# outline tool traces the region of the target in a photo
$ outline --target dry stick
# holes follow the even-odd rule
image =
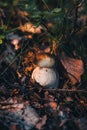
[[[87,90],[83,89],[85,90],[81,90],[69,89],[43,89],[46,90],[51,91],[64,92],[82,92],[87,93]]]

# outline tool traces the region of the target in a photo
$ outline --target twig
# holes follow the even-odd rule
[[[14,105],[14,103],[2,102],[0,102],[1,107],[2,106],[13,105]]]
[[[87,93],[87,90],[83,89],[85,90],[81,90],[69,89],[43,89],[46,90],[51,91],[64,92],[82,92]]]

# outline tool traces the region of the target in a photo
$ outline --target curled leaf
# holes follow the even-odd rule
[[[62,64],[66,70],[70,79],[73,85],[74,84],[75,84],[81,81],[81,75],[84,73],[83,62],[81,59],[76,59],[68,57],[64,55],[63,55],[61,60]]]

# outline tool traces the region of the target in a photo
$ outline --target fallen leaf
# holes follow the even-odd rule
[[[54,111],[57,110],[57,103],[55,102],[50,102],[49,105]]]
[[[26,67],[25,72],[26,73],[28,73],[32,71],[33,70],[33,66],[28,66],[30,67]]]
[[[18,15],[22,17],[22,18],[26,18],[24,17],[29,16],[29,12],[18,9],[17,10]]]
[[[73,99],[70,97],[66,97],[65,101],[68,102],[73,102]]]
[[[40,121],[36,124],[36,128],[39,130],[41,130],[44,125],[46,124],[47,117],[48,116],[44,115],[41,120],[42,121]]]
[[[71,81],[71,82],[73,85],[81,81],[81,75],[84,73],[83,62],[81,59],[76,59],[68,57],[63,54],[62,59],[61,60],[62,64],[66,70]]]
[[[37,34],[41,33],[42,27],[40,26],[36,27],[36,26],[29,22],[27,23],[23,24],[25,25],[20,26],[20,30],[23,32],[28,32],[33,34],[37,33]]]

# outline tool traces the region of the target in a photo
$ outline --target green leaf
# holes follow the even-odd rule
[[[0,40],[0,44],[4,43],[3,42],[1,38]]]
[[[60,13],[62,9],[60,8],[56,8],[51,11],[54,13]]]

